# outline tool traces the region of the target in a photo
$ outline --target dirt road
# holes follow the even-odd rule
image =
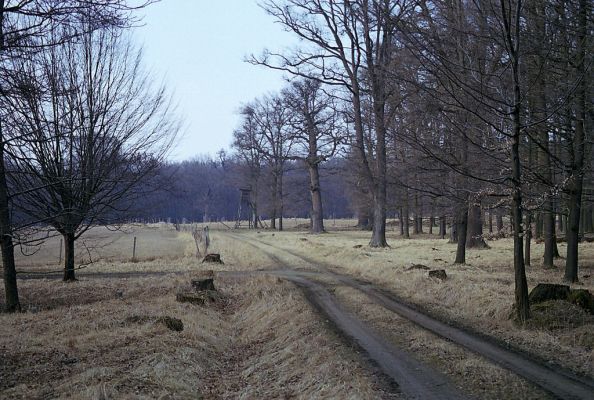
[[[386,373],[391,377],[405,390],[409,379],[412,383],[408,395],[426,398],[439,386],[440,378],[438,372],[426,370],[428,374],[434,374],[431,379],[425,382],[416,380],[417,376],[412,372],[416,368],[429,368],[425,366],[420,367],[408,355],[393,347],[380,350],[386,342],[376,334],[358,329],[363,325],[354,316],[348,315],[322,285],[315,280],[331,278],[365,294],[375,303],[411,321],[421,327],[457,344],[526,379],[558,398],[567,399],[594,399],[594,382],[586,378],[579,377],[572,373],[558,368],[553,369],[525,355],[506,348],[492,340],[485,338],[435,319],[419,311],[398,299],[393,295],[371,284],[361,282],[351,277],[333,271],[331,265],[321,265],[305,256],[253,238],[249,239],[237,233],[227,233],[235,239],[249,244],[275,261],[281,270],[267,272],[293,281],[313,294],[313,303],[321,309],[347,336],[351,337],[366,350],[370,358],[379,364]],[[311,268],[311,272],[294,270],[289,262],[280,258],[284,254],[306,263]],[[391,355],[389,360],[383,360],[380,355],[387,350]],[[452,392],[441,398],[460,398]],[[427,390],[426,394],[421,394],[421,390]],[[445,384],[448,390],[454,390]]]

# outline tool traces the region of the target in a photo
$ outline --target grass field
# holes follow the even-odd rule
[[[0,398],[199,398],[399,398],[388,394],[384,383],[328,326],[293,285],[275,278],[217,278],[216,283],[223,299],[207,306],[193,306],[175,302],[175,293],[187,287],[190,279],[203,273],[206,268],[195,255],[195,245],[188,226],[178,232],[170,224],[130,225],[116,232],[94,227],[77,244],[78,283],[67,283],[49,279],[19,280],[20,293],[25,313],[0,316]],[[239,230],[242,237],[267,243],[307,257],[332,268],[379,284],[397,295],[439,317],[501,340],[545,360],[591,377],[594,370],[594,318],[569,303],[561,309],[535,311],[535,319],[526,327],[518,326],[509,318],[513,301],[512,241],[507,238],[489,242],[490,249],[467,251],[467,265],[452,265],[456,246],[426,234],[404,241],[395,231],[388,232],[389,249],[368,248],[369,233],[352,230],[353,221],[326,221],[329,233],[313,236],[298,228],[307,221],[287,221],[285,232]],[[335,294],[370,324],[390,332],[395,325],[411,340],[393,339],[442,369],[447,367],[464,382],[475,383],[503,398],[523,387],[513,378],[506,389],[498,392],[488,381],[506,382],[509,374],[463,354],[451,346],[434,344],[431,335],[415,332],[380,308],[369,305],[363,296],[345,288],[336,288]],[[225,263],[214,268],[224,270],[252,270],[279,267],[274,260],[245,242],[235,240],[222,225],[211,224],[211,252],[220,253]],[[38,273],[59,270],[60,237],[50,238],[30,256],[17,255],[18,271]],[[527,270],[530,289],[540,282],[562,283],[562,258],[555,270],[545,270],[538,265],[543,245],[533,243],[533,265]],[[580,244],[580,283],[574,286],[594,291],[594,243]],[[127,278],[83,276],[89,272],[161,272],[165,275]],[[428,278],[425,270],[408,270],[414,263],[447,270],[448,279],[443,282]],[[182,319],[184,331],[172,332],[157,319],[166,316]],[[311,268],[306,262],[294,258],[293,267]],[[134,236],[137,240],[136,259],[131,259]],[[460,361],[448,366],[451,357]],[[440,354],[450,354],[440,361]]]
[[[195,256],[194,243],[189,232],[178,232],[167,226],[136,227],[117,232],[107,232],[101,228],[91,230],[84,238],[97,250],[97,262],[82,270],[77,283],[65,283],[59,280],[41,279],[19,281],[21,299],[26,312],[14,315],[0,314],[0,398],[29,399],[56,398],[104,399],[121,398],[342,398],[399,398],[388,394],[385,386],[351,348],[332,332],[293,285],[275,278],[217,278],[216,285],[223,299],[203,307],[175,302],[176,291],[187,289],[191,277],[202,275],[206,267]],[[43,260],[59,257],[59,238],[53,238],[29,258],[19,257],[19,269],[32,269],[38,272],[56,269],[56,262],[45,266]],[[260,267],[257,261],[245,261],[248,250],[240,245],[223,251],[218,246],[227,244],[214,238],[211,249],[222,253],[225,259],[224,269],[246,269]],[[127,278],[91,278],[81,274],[89,272],[133,272],[137,271],[185,272],[181,274]],[[183,332],[171,331],[157,319],[166,316],[181,319],[184,325]],[[132,263],[130,240],[137,236],[139,260]]]

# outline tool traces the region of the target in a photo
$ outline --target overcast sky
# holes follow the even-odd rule
[[[146,65],[153,71],[156,77],[163,78],[179,106],[179,111],[185,120],[184,136],[173,152],[171,158],[177,160],[189,159],[201,154],[214,154],[222,148],[229,149],[232,139],[232,131],[239,124],[237,112],[240,105],[262,94],[280,89],[284,84],[282,73],[245,63],[244,58],[251,53],[260,54],[264,48],[282,49],[295,40],[258,6],[256,0],[162,0],[143,11],[145,27],[136,28],[135,36],[144,49]]]

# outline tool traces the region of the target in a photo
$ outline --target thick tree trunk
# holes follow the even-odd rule
[[[369,243],[370,247],[387,247],[388,245],[386,239],[386,207],[385,209],[386,201],[386,197],[385,184],[383,189],[379,188],[377,193],[378,199],[374,199],[374,211],[373,216],[372,237]]]
[[[317,161],[308,163],[310,179],[310,190],[312,206],[310,232],[316,234],[324,232],[322,199],[320,185],[319,171]]]
[[[5,293],[6,311],[9,312],[21,311],[16,276],[16,268],[14,256],[14,247],[12,239],[12,227],[10,215],[8,190],[4,160],[4,144],[2,132],[2,127],[0,124],[0,246],[2,255],[3,269],[3,276]]]
[[[466,248],[486,248],[488,247],[483,238],[483,230],[482,223],[481,210],[480,205],[476,204],[469,205],[468,214],[467,234],[466,241]]]
[[[377,82],[374,85],[375,98],[374,105],[374,116],[376,136],[376,164],[377,178],[374,186],[373,217],[372,236],[369,245],[372,247],[387,247],[386,234],[386,211],[387,189],[386,179],[387,167],[386,140],[385,115],[385,106],[383,94],[384,87],[377,87],[380,86]]]
[[[75,281],[75,262],[74,257],[75,233],[63,233],[64,240],[65,252],[65,257],[64,274],[63,281]]]
[[[457,243],[456,257],[454,263],[457,264],[465,264],[466,246],[468,215],[468,208],[465,200],[459,204],[456,217]]]

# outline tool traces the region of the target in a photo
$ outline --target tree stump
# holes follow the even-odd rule
[[[176,297],[176,301],[183,303],[188,303],[196,305],[203,305],[210,301],[214,302],[220,299],[222,297],[216,291],[212,290],[204,290],[199,292],[181,292],[177,293]]]
[[[441,269],[439,270],[432,270],[428,272],[428,276],[442,280],[442,281],[447,279],[447,275],[445,270]]]
[[[220,254],[212,253],[206,255],[203,260],[202,263],[206,262],[211,263],[215,263],[224,264],[222,260],[221,259]]]
[[[567,300],[570,293],[570,289],[568,285],[552,284],[544,283],[540,283],[529,293],[529,302],[533,304],[539,303],[550,300]]]
[[[203,279],[195,279],[191,280],[191,284],[193,288],[197,291],[211,290],[214,291],[216,290],[214,284],[214,279],[212,278],[207,278]]]

